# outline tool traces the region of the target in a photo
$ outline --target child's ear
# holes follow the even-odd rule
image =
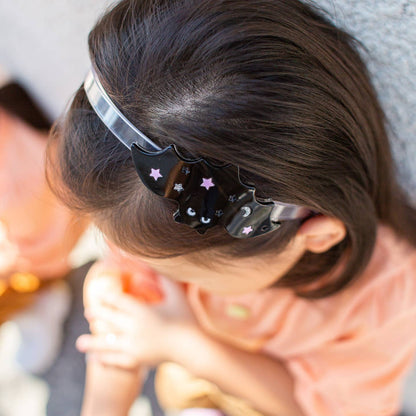
[[[319,215],[309,219],[302,224],[297,233],[296,237],[303,239],[304,248],[309,251],[315,253],[322,253],[327,251],[345,238],[346,234],[346,229],[344,223],[338,219],[324,215]]]

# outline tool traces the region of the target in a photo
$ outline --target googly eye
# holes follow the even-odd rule
[[[201,223],[205,224],[209,224],[211,222],[211,218],[205,217],[201,217],[200,222],[201,220]]]
[[[192,217],[196,215],[196,211],[193,208],[189,207],[186,212],[187,212],[188,215]]]

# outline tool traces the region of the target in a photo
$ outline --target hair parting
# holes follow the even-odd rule
[[[323,297],[336,293],[358,277],[371,258],[379,222],[389,226],[416,246],[416,213],[408,204],[398,183],[385,127],[385,118],[359,51],[360,44],[344,31],[337,28],[313,5],[291,0],[122,0],[104,15],[89,34],[89,47],[92,64],[108,94],[129,120],[162,148],[173,143],[185,154],[239,165],[243,181],[255,184],[258,196],[308,207],[323,214],[340,219],[346,226],[348,236],[339,244],[324,254],[307,253],[290,272],[276,283],[280,286],[291,287],[302,297]],[[129,152],[105,127],[94,113],[81,87],[76,94],[68,112],[55,128],[50,145],[49,177],[57,193],[72,207],[92,215],[112,240],[128,252],[157,257],[188,255],[196,261],[209,262],[208,250],[219,252],[224,259],[278,253],[283,250],[299,229],[299,221],[288,221],[277,231],[254,239],[240,240],[231,238],[221,227],[212,228],[204,236],[171,220],[176,205],[149,192],[138,180]],[[329,271],[336,270],[342,260],[346,265],[326,284],[310,289],[313,284]]]

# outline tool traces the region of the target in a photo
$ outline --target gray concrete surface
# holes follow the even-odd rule
[[[390,136],[402,181],[416,203],[416,166],[414,162],[416,155],[416,72],[416,0],[317,0],[317,3],[326,9],[334,22],[354,35],[367,48],[367,53],[363,54],[373,78],[374,84],[377,90],[391,127]]]
[[[0,0],[0,64],[4,66],[30,89],[52,116],[57,117],[61,113],[72,94],[81,83],[89,65],[86,40],[88,32],[97,18],[115,0],[61,0],[57,1],[43,0]],[[412,162],[416,156],[416,98],[416,0],[316,0],[316,4],[324,7],[335,22],[352,33],[365,45],[369,52],[366,59],[385,110],[392,127],[391,137],[403,182],[416,202],[416,164]]]
[[[83,315],[82,294],[82,286],[85,275],[89,268],[90,263],[73,271],[68,277],[68,281],[72,295],[72,301],[70,311],[64,324],[62,344],[58,354],[51,367],[44,373],[33,375],[26,373],[13,360],[20,341],[19,336],[12,322],[4,325],[0,330],[0,416],[76,416],[80,414],[83,394],[85,373],[85,356],[75,349],[75,341],[79,335],[88,332],[88,325]],[[143,396],[138,398],[128,416],[164,416],[157,404],[153,390],[153,372],[144,386]]]
[[[70,416],[79,415],[81,407],[84,384],[85,368],[85,356],[75,349],[75,342],[79,335],[88,332],[88,325],[83,315],[82,294],[83,281],[91,263],[89,263],[71,273],[68,280],[73,295],[71,310],[65,323],[64,334],[64,338],[61,350],[53,366],[45,373],[39,377],[47,383],[49,391],[49,397],[46,408],[46,416]],[[129,416],[152,416],[150,406],[152,405],[154,411],[152,412],[153,416],[162,416],[156,403],[152,386],[153,380],[152,373],[144,387],[143,397],[134,404]],[[146,398],[150,398],[149,402]]]

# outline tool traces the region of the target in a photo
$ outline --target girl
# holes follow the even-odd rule
[[[0,210],[0,325],[9,320],[13,320],[19,330],[21,340],[16,358],[25,371],[37,373],[44,372],[53,362],[60,347],[62,325],[67,315],[71,300],[69,288],[64,279],[71,268],[70,254],[84,230],[86,225],[84,221],[75,221],[73,214],[58,201],[48,187],[44,173],[45,150],[50,126],[50,122],[23,87],[9,79],[0,67],[0,193],[1,197]]]
[[[145,0],[123,0],[101,19],[89,36],[92,70],[52,141],[61,197],[71,206],[92,215],[109,240],[159,274],[186,284],[186,296],[197,322],[162,316],[120,291],[101,296],[97,306],[87,311],[92,323],[99,318],[108,332],[80,338],[79,349],[95,352],[101,363],[130,369],[172,361],[232,396],[243,398],[254,409],[269,415],[393,415],[399,411],[401,386],[416,350],[416,334],[413,330],[416,317],[416,218],[397,183],[382,112],[353,37],[337,29],[312,6],[293,0]]]

